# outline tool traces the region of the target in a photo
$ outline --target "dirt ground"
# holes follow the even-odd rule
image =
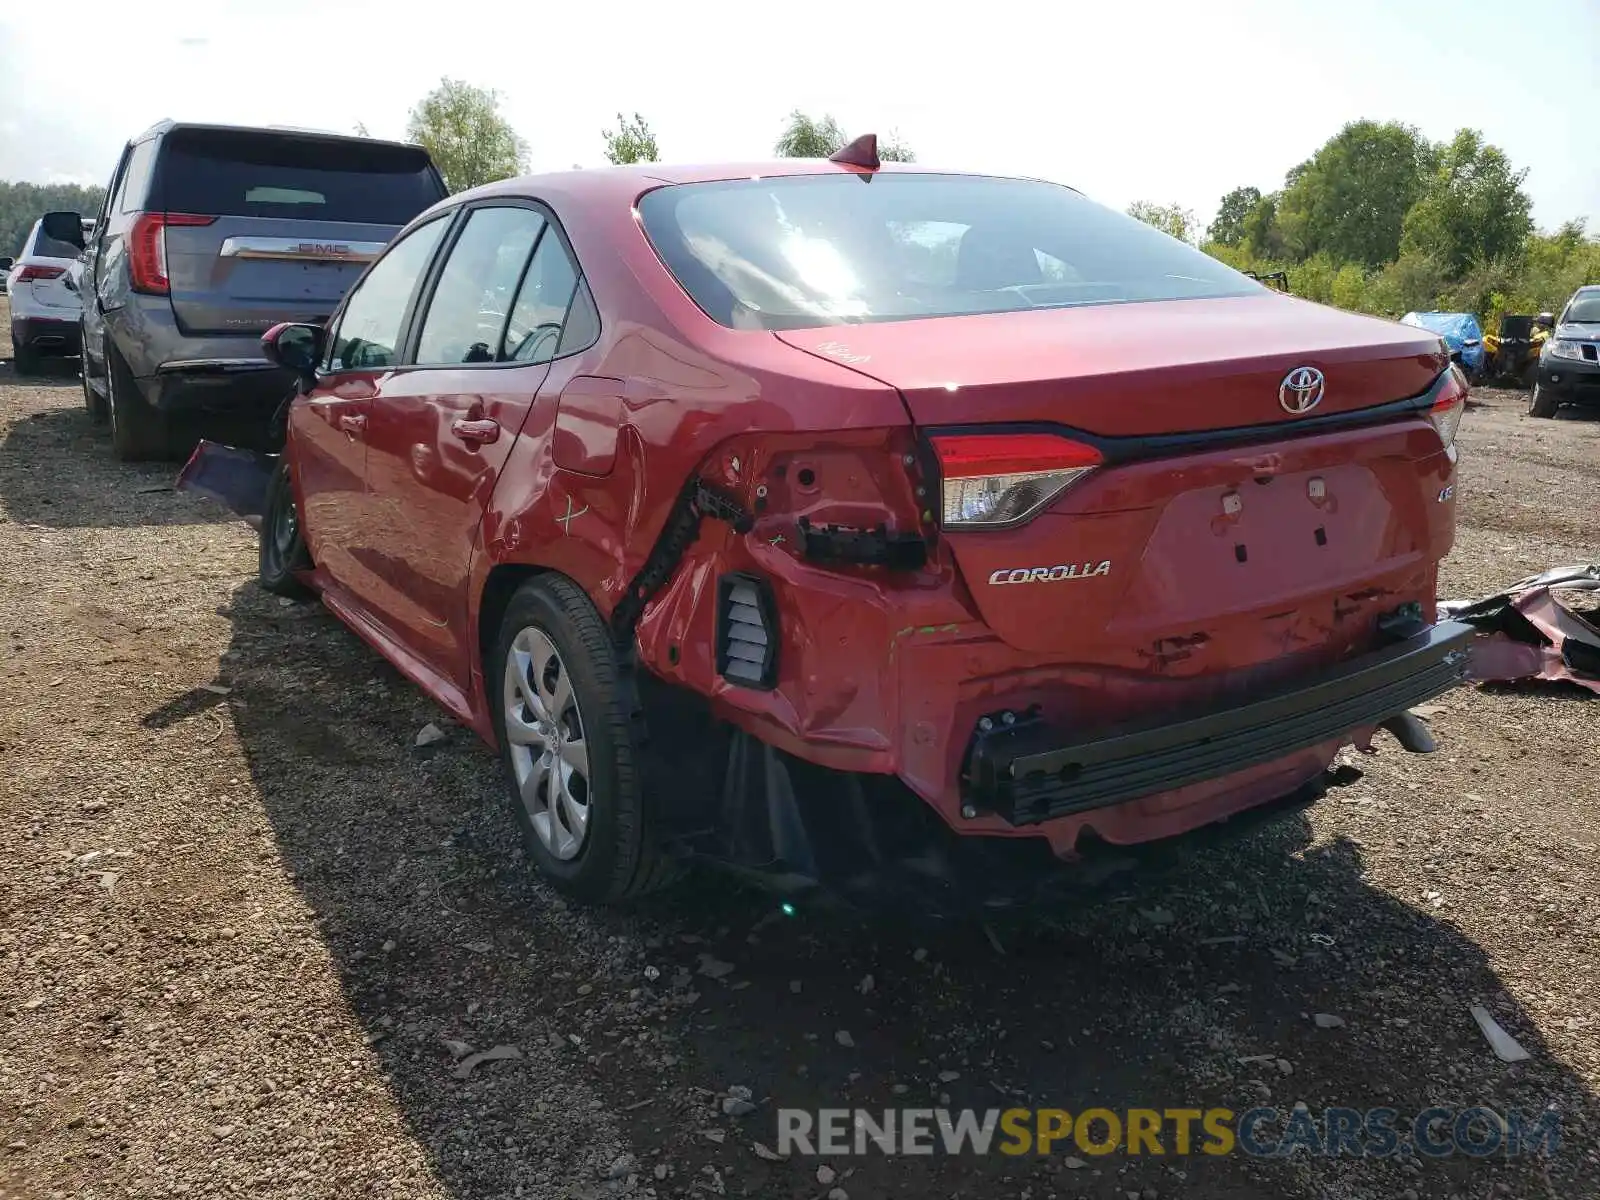
[[[686,1197],[1327,1198],[1337,1200],[1600,1197],[1600,757],[1600,701],[1551,690],[1455,691],[1432,711],[1438,754],[1347,756],[1365,774],[1312,809],[1240,835],[1184,841],[1073,909],[952,927],[776,911],[770,899],[710,875],[632,913],[575,911],[528,877],[490,753],[459,731],[423,752],[412,741],[437,710],[319,606],[288,606],[255,586],[255,534],[217,508],[170,490],[172,467],[117,465],[85,415],[73,367],[27,382],[0,366],[0,1038],[0,1197]],[[1177,1108],[1471,1106],[1560,1114],[1563,1138],[1554,1158],[1068,1157],[770,1159],[777,1108],[937,1104]],[[1445,570],[1445,596],[1475,596],[1550,565],[1600,559],[1600,421],[1526,419],[1514,394],[1485,392],[1464,420],[1459,540]],[[1468,1011],[1481,1002],[1532,1055],[1518,1066],[1497,1060]],[[749,1087],[756,1111],[730,1117],[722,1104],[732,1086]],[[516,1048],[467,1071],[466,1049]]]

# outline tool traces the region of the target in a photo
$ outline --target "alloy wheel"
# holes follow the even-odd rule
[[[591,814],[591,778],[584,726],[568,668],[548,634],[536,627],[526,627],[515,636],[505,662],[503,699],[505,738],[519,798],[540,841],[554,858],[568,862],[581,854]]]

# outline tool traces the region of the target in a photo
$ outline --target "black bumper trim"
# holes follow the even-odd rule
[[[1476,633],[1471,626],[1447,620],[1394,645],[1359,657],[1328,672],[1310,685],[1284,690],[1239,706],[1153,726],[1124,726],[1083,742],[1062,744],[1061,733],[1034,719],[1001,726],[974,736],[963,797],[965,803],[996,813],[1014,825],[1025,825],[1110,805],[1212,779],[1273,760],[1368,726],[1375,726],[1455,686],[1465,677],[1467,644]]]

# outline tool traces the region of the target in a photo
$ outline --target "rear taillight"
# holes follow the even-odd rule
[[[26,264],[20,269],[17,279],[19,283],[37,280],[48,280],[58,278],[64,274],[65,268],[61,267],[32,264]]]
[[[1006,528],[1025,522],[1075,482],[1104,462],[1097,448],[1050,433],[1012,433],[1008,434],[956,434],[935,436],[930,439],[940,467],[942,487],[942,526],[946,529]]]
[[[170,226],[206,226],[215,222],[217,217],[169,213],[145,213],[136,218],[129,234],[129,267],[131,288],[137,292],[151,294],[166,294],[170,291],[167,260],[165,230]]]
[[[1465,411],[1465,403],[1468,393],[1468,385],[1464,375],[1458,367],[1452,364],[1439,394],[1429,410],[1428,419],[1438,432],[1446,449],[1452,448]]]

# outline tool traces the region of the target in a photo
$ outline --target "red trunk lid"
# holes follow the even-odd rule
[[[1431,604],[1434,567],[1450,545],[1453,507],[1445,490],[1453,465],[1424,417],[1318,433],[1296,432],[1301,418],[1280,405],[1280,384],[1303,365],[1323,371],[1326,387],[1311,416],[1326,416],[1421,395],[1435,382],[1447,361],[1434,334],[1274,295],[1226,299],[1114,305],[783,332],[783,341],[896,386],[919,427],[1048,424],[1109,438],[1183,434],[1244,427],[1266,427],[1245,445],[1194,448],[1098,467],[1020,528],[944,532],[985,622],[1012,646],[1071,662],[1180,674],[1232,669],[1339,642],[1341,653],[1370,631],[1373,613],[1416,599]]]
[[[1165,434],[1295,421],[1278,403],[1280,383],[1297,366],[1322,370],[1327,384],[1316,415],[1342,412],[1425,392],[1445,365],[1439,337],[1426,331],[1265,292],[1257,296],[1102,305],[793,330],[776,335],[792,346],[843,364],[901,390],[915,423],[926,426],[1011,422],[1053,422],[1107,436]]]

